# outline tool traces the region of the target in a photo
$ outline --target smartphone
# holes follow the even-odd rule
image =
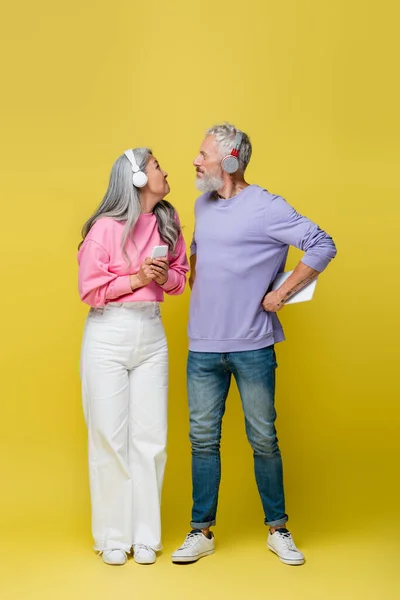
[[[166,257],[168,252],[168,246],[164,245],[166,246],[155,246],[152,251],[151,258],[155,258]]]

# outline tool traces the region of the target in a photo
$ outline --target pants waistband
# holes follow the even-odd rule
[[[160,310],[159,306],[159,302],[146,301],[148,302],[111,302],[106,305],[102,307],[91,308],[90,311],[91,314],[103,314],[104,312],[115,308],[133,310],[152,313],[153,314],[159,314]]]
[[[157,307],[159,304],[159,302],[153,301],[145,301],[143,302],[110,302],[104,307],[102,308],[113,307],[120,307],[136,309],[139,308],[153,307]]]

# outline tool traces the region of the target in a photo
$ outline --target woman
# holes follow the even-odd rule
[[[148,148],[139,148],[125,152],[113,165],[107,192],[99,207],[84,225],[78,257],[79,267],[79,290],[81,299],[91,307],[85,328],[82,350],[81,367],[84,411],[89,433],[89,464],[94,548],[101,553],[105,564],[124,565],[133,546],[135,561],[142,564],[155,563],[157,551],[161,549],[160,501],[166,458],[168,362],[166,338],[159,311],[159,302],[163,301],[164,292],[175,295],[183,293],[188,269],[185,244],[177,215],[172,205],[162,199],[170,192],[166,174]],[[168,245],[168,254],[166,258],[150,259],[153,247]]]

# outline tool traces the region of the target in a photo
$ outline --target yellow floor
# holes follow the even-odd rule
[[[220,598],[225,599],[282,599],[399,600],[400,594],[399,541],[389,527],[378,530],[366,530],[362,533],[347,529],[342,533],[309,535],[297,527],[296,542],[306,555],[307,563],[300,567],[286,567],[265,547],[265,531],[261,528],[256,531],[242,530],[235,536],[233,531],[216,529],[217,550],[215,554],[191,565],[172,565],[169,554],[182,542],[182,531],[165,535],[164,548],[155,565],[139,566],[130,559],[124,567],[111,567],[103,564],[90,547],[90,539],[72,531],[61,539],[53,532],[40,536],[39,532],[20,534],[26,539],[21,543],[7,535],[7,541],[3,538],[1,546],[1,564],[0,597],[5,600],[23,599],[62,600],[82,598],[99,600],[122,598],[152,600],[165,598],[198,600]]]

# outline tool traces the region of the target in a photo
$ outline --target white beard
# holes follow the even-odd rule
[[[222,188],[224,183],[221,177],[205,174],[204,173],[202,178],[196,177],[196,187],[200,192],[204,193],[216,191]]]

